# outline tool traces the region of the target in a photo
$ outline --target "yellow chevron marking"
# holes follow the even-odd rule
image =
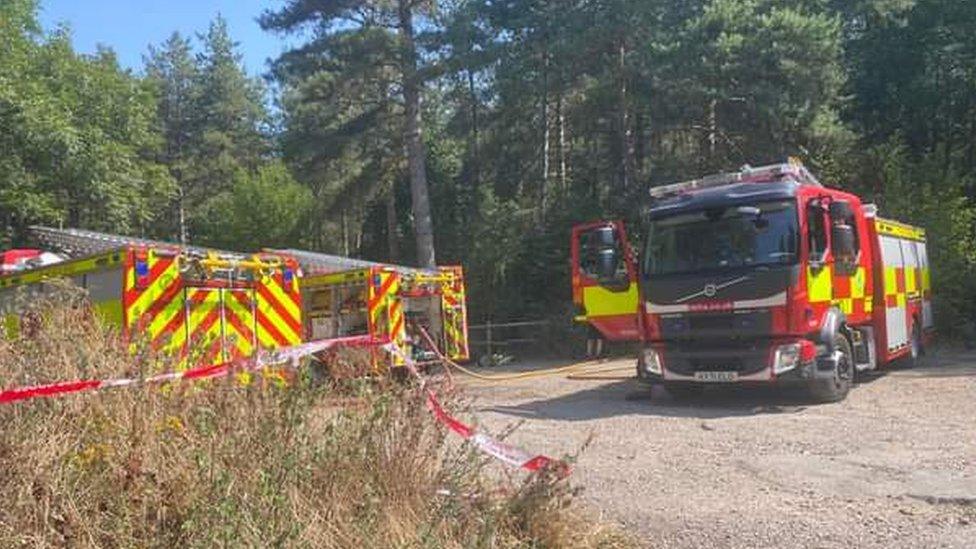
[[[167,337],[161,333],[172,319],[173,320],[176,316],[185,314],[185,291],[180,291],[156,316],[151,323],[148,330],[151,339],[155,340],[159,336]],[[170,337],[163,349],[166,351],[172,351],[181,347],[185,336],[185,326],[181,325]]]
[[[187,294],[187,299],[192,300],[195,296],[201,292],[206,292],[203,300],[190,306],[190,313],[188,321],[188,331],[190,335],[190,341],[195,344],[209,345],[213,341],[215,337],[220,337],[220,332],[221,324],[219,320],[215,322],[204,332],[198,331],[202,322],[210,313],[218,308],[220,304],[220,300],[219,291],[207,289],[191,289]]]
[[[299,343],[301,335],[294,332],[290,326],[284,321],[278,310],[274,308],[270,302],[265,299],[258,293],[256,296],[256,303],[258,312],[266,317],[270,323],[277,328],[289,343]],[[258,336],[262,344],[267,347],[272,348],[279,346],[276,340],[264,331],[259,324],[258,327]]]
[[[279,303],[287,315],[294,319],[300,319],[301,315],[301,311],[299,306],[293,302],[291,297],[282,289],[273,277],[268,277],[263,281],[266,287]]]
[[[149,308],[155,302],[162,296],[165,291],[179,276],[178,265],[174,260],[159,276],[156,280],[150,282],[150,285],[142,291],[131,306],[129,315],[130,325],[134,325]],[[160,260],[154,254],[150,253],[148,260],[148,267],[151,271]],[[129,274],[132,276],[126,276],[127,280],[131,278],[134,287],[136,274],[135,269],[132,267]]]
[[[225,295],[224,299],[225,311],[225,315],[236,317],[239,323],[247,327],[253,332],[255,323],[252,311],[247,307],[242,304],[232,295]],[[254,342],[244,334],[238,331],[234,324],[229,321],[225,324],[226,332],[226,341],[236,347],[242,356],[249,356],[253,353],[254,347]]]

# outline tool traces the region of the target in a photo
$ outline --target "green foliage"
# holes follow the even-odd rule
[[[206,206],[206,215],[203,220],[203,232],[209,235],[208,244],[226,249],[250,251],[266,248],[280,248],[289,247],[300,238],[298,231],[311,207],[311,194],[308,188],[297,183],[283,164],[279,162],[270,162],[254,172],[239,170],[234,179],[231,189],[216,196]]]
[[[199,36],[202,51],[194,56],[191,41],[176,33],[158,47],[151,46],[145,60],[147,80],[156,90],[159,127],[166,143],[160,159],[166,165],[177,186],[176,196],[167,209],[170,214],[155,229],[155,234],[175,240],[214,244],[225,236],[211,230],[220,223],[213,219],[212,200],[226,193],[232,193],[242,171],[252,173],[269,160],[271,144],[267,134],[270,118],[264,103],[266,92],[259,80],[248,77],[242,65],[237,43],[232,40],[225,19],[218,15],[204,35]]]
[[[0,61],[0,218],[4,224],[4,239],[19,239],[29,223],[59,223],[128,232],[144,230],[157,217],[157,204],[171,194],[173,187],[167,172],[154,159],[161,142],[155,130],[154,99],[148,85],[119,68],[113,52],[105,49],[90,57],[73,53],[66,30],[59,30],[47,37],[40,34],[33,1],[16,0],[0,6],[0,42],[5,46]]]
[[[19,241],[24,226],[37,222],[79,225],[245,249],[266,246],[297,246],[409,263],[400,241],[416,224],[411,186],[417,179],[417,132],[407,132],[409,84],[423,92],[422,132],[439,263],[465,265],[470,281],[472,318],[562,315],[569,304],[568,241],[572,224],[611,216],[636,224],[648,186],[720,170],[800,156],[826,181],[857,191],[881,204],[882,214],[928,227],[939,323],[945,331],[975,318],[976,123],[976,6],[952,0],[706,0],[645,2],[634,0],[447,0],[443,2],[291,0],[260,18],[265,28],[303,41],[272,64],[281,120],[273,129],[263,85],[246,75],[226,23],[219,17],[196,42],[177,35],[149,51],[142,79],[119,69],[110,51],[82,57],[72,51],[65,31],[42,34],[33,0],[11,0],[0,4],[0,208],[7,238]],[[413,17],[413,47],[404,32],[402,7]]]
[[[876,170],[879,191],[875,197],[885,216],[919,225],[927,230],[928,242],[927,249],[932,270],[936,319],[943,332],[952,335],[960,335],[970,329],[976,317],[976,210],[965,193],[967,182],[959,173],[944,170],[940,154],[929,155],[917,161],[911,160],[909,148],[896,139],[872,148],[867,154],[871,167]]]

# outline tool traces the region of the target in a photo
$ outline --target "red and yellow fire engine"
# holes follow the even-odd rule
[[[802,381],[819,401],[844,399],[858,371],[875,369],[901,358],[918,359],[933,334],[930,273],[924,229],[877,217],[876,208],[850,193],[824,186],[796,160],[652,189],[644,249],[638,262],[629,248],[622,222],[585,225],[573,234],[573,291],[586,310],[586,319],[605,332],[626,339],[631,332],[625,314],[614,314],[612,323],[603,321],[594,300],[612,295],[606,303],[622,303],[636,285],[639,304],[634,316],[642,346],[637,369],[639,378],[664,385],[676,395],[696,393],[709,383]]]

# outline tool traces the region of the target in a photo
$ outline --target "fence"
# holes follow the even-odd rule
[[[470,344],[473,348],[484,352],[477,352],[482,357],[486,357],[493,362],[495,354],[500,350],[510,351],[511,347],[544,343],[546,332],[550,326],[550,320],[535,320],[504,322],[500,323],[489,320],[482,324],[469,326]],[[479,363],[484,362],[479,359]]]

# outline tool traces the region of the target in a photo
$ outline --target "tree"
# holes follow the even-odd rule
[[[119,68],[115,55],[105,48],[90,56],[80,56],[71,49],[68,31],[60,29],[44,37],[36,20],[36,3],[28,0],[14,0],[0,4],[0,40],[4,53],[0,58],[0,215],[5,223],[5,240],[21,241],[26,227],[33,223],[64,224],[130,232],[148,232],[159,213],[158,203],[167,203],[173,184],[165,169],[156,161],[161,143],[155,131],[155,112],[151,87]]]
[[[192,155],[191,146],[195,138],[194,127],[195,87],[198,77],[198,68],[193,59],[190,41],[175,31],[160,47],[151,46],[145,60],[147,78],[156,88],[160,129],[166,143],[161,161],[166,164],[177,186],[176,212],[178,241],[185,244],[188,238],[187,215],[187,172]]]
[[[204,217],[204,233],[210,235],[207,244],[227,249],[251,251],[267,248],[289,248],[301,237],[297,233],[309,209],[310,201],[309,190],[295,181],[286,167],[281,162],[268,162],[253,172],[238,170],[233,183],[233,192],[222,193],[209,203],[210,214]]]
[[[165,152],[160,158],[178,184],[178,192],[175,201],[175,223],[162,223],[159,229],[162,234],[175,234],[180,241],[206,243],[222,237],[210,231],[216,225],[212,217],[218,213],[210,202],[232,191],[242,172],[253,173],[269,159],[271,144],[267,133],[269,118],[264,102],[265,90],[259,80],[248,77],[242,64],[237,44],[230,38],[226,20],[218,15],[210,25],[207,33],[199,36],[202,51],[194,56],[191,41],[175,33],[159,47],[151,47],[145,59],[147,79],[156,87],[160,132],[165,140]]]
[[[264,13],[260,22],[265,29],[294,34],[308,28],[315,29],[309,43],[285,54],[277,61],[276,72],[298,103],[319,102],[347,107],[350,117],[334,135],[348,145],[367,133],[364,121],[383,117],[388,123],[391,113],[398,117],[410,181],[417,261],[421,266],[432,267],[436,262],[424,148],[421,102],[426,79],[419,52],[422,48],[416,32],[418,16],[428,23],[431,6],[424,2],[401,0],[393,3],[368,0],[341,2],[333,0],[291,0],[280,11]],[[343,160],[341,151],[326,151],[317,155],[320,162],[332,167]],[[296,110],[304,107],[292,104]]]

